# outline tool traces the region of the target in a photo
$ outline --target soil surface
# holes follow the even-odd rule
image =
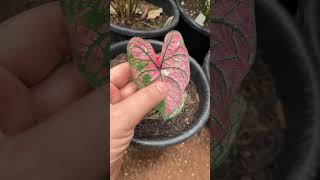
[[[201,5],[196,5],[195,1],[193,0],[181,0],[181,6],[187,15],[188,14],[194,21],[197,18],[200,13],[205,14],[202,9],[203,7],[203,6],[207,0],[199,0],[199,1]],[[209,30],[209,22],[207,19],[204,23],[204,27]]]
[[[141,12],[139,13],[134,13],[134,14],[130,19],[121,17],[116,13],[114,14],[110,14],[110,18],[111,22],[117,25],[134,29],[143,30],[154,30],[163,28],[166,24],[169,18],[165,13],[164,11],[157,17],[153,19],[147,19],[146,17],[142,19],[140,19],[144,16],[143,13],[145,11],[145,7],[148,6],[150,11],[151,10],[156,10],[160,8],[162,8],[155,5],[145,1],[139,1],[137,9]],[[118,3],[121,1],[125,1],[123,0],[113,0],[110,2]],[[123,2],[121,3],[126,3],[124,2]]]
[[[158,119],[148,119],[148,116],[136,127],[135,132],[135,137],[141,139],[150,139],[154,140],[165,139],[178,136],[179,135],[188,129],[191,128],[196,119],[195,114],[197,112],[199,105],[199,96],[197,92],[197,89],[193,81],[190,81],[186,89],[188,95],[185,104],[181,113],[176,117],[171,120],[167,123],[160,118]],[[111,68],[118,64],[129,61],[127,59],[127,54],[123,53],[115,57],[111,62]]]
[[[158,150],[140,150],[131,145],[124,158],[124,161],[119,180],[206,180],[210,179],[210,137],[208,128],[204,128],[192,138],[179,145],[174,146]]]
[[[281,102],[278,97],[276,92],[275,83],[269,68],[258,55],[251,71],[245,79],[240,90],[240,94],[246,99],[248,107],[247,114],[243,122],[242,127],[233,145],[233,147],[229,156],[223,164],[214,172],[217,180],[233,180],[237,179],[242,180],[269,180],[274,179],[272,172],[277,166],[276,159],[281,149],[284,135],[284,130],[286,126]]]

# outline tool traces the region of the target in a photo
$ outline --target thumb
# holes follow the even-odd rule
[[[135,127],[144,117],[147,114],[163,100],[167,94],[168,90],[166,86],[162,83],[162,82],[158,81],[153,84],[142,89],[115,105],[117,110],[121,111],[122,115],[124,119],[122,120],[127,121],[123,124],[127,124],[129,129],[130,128],[135,128]]]

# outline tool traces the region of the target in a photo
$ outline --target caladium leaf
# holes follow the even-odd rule
[[[254,15],[254,0],[240,1],[242,0],[225,0],[221,1],[214,1],[211,12],[210,25],[210,36],[211,46],[210,50],[211,54],[210,73],[211,98],[211,113],[215,118],[210,120],[210,126],[213,131],[211,139],[213,139],[217,145],[220,145],[230,131],[231,127],[229,115],[232,102],[241,82],[251,67],[255,56],[256,43],[256,39]]]
[[[109,47],[109,25],[110,27],[109,18],[109,10],[110,2],[105,0],[94,0],[96,1],[88,0],[60,0],[62,9],[66,18],[66,22],[68,29],[72,50],[73,59],[78,66],[80,71],[94,88],[106,84],[109,77],[109,56],[110,52]]]
[[[189,55],[181,34],[177,31],[171,31],[165,36],[165,40],[162,49],[161,53],[157,54],[150,43],[138,37],[132,38],[128,44],[128,59],[132,72],[135,83],[141,88],[149,85],[158,81],[163,82],[168,88],[168,94],[164,101],[158,105],[157,109],[165,121],[168,121],[180,113],[185,101],[187,95],[184,90],[187,86],[190,79],[190,72]]]

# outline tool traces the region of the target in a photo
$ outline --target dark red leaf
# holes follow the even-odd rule
[[[211,40],[211,59],[210,74],[212,78],[210,78],[212,91],[211,106],[211,113],[215,118],[210,120],[211,124],[211,128],[215,131],[212,134],[214,140],[219,143],[225,135],[230,130],[229,116],[231,103],[235,94],[239,87],[242,80],[249,70],[253,62],[256,47],[255,36],[254,5],[253,0],[224,0],[222,1],[215,1],[213,5],[210,28],[211,32],[210,42]]]

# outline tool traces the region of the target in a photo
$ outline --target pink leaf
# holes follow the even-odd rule
[[[225,0],[221,1],[215,1],[214,6],[211,12],[211,21],[210,26],[211,34],[210,39],[212,44],[210,51],[211,53],[210,74],[212,78],[210,78],[211,93],[212,97],[211,104],[211,114],[216,118],[209,121],[211,122],[210,126],[214,130],[211,138],[218,144],[220,144],[228,132],[232,129],[229,118],[230,109],[233,98],[240,86],[242,80],[250,69],[254,59],[256,46],[256,38],[254,16],[254,0],[248,0],[244,1],[240,0]]]
[[[164,120],[168,120],[176,116],[182,109],[186,96],[185,89],[187,86],[190,79],[190,74],[189,55],[184,43],[183,39],[180,33],[176,31],[172,31],[167,34],[160,54],[157,54],[150,43],[138,37],[132,38],[128,44],[128,53],[130,66],[132,70],[134,80],[140,88],[147,86],[157,81],[160,81],[166,84],[169,90],[166,99],[159,105],[157,109],[161,114]]]

